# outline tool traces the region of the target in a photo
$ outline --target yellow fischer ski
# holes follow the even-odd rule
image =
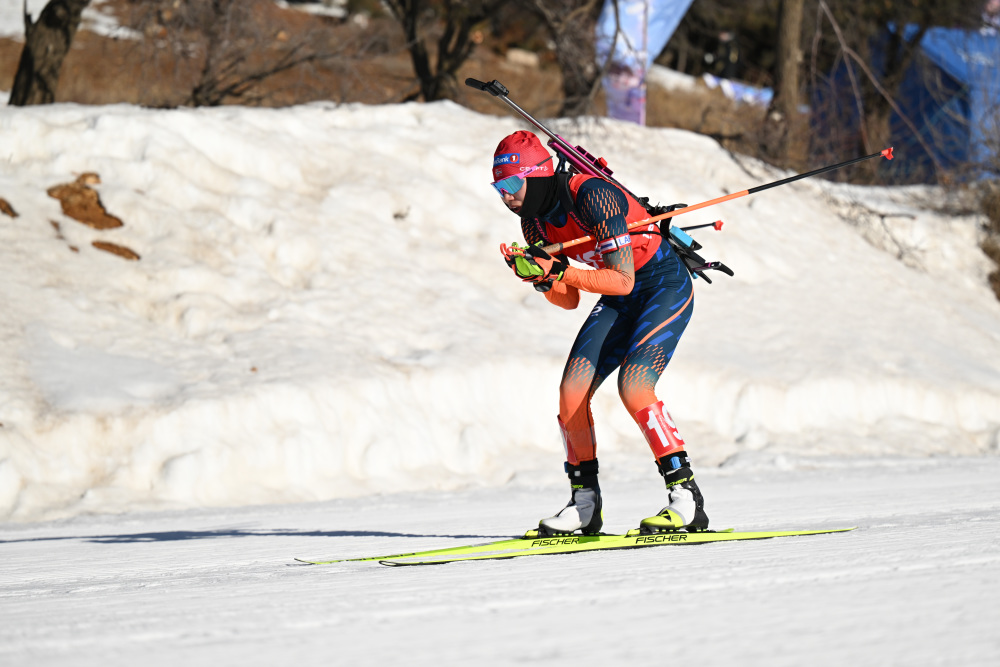
[[[524,537],[482,544],[391,555],[329,560],[322,561],[316,560],[294,559],[300,562],[315,565],[348,562],[373,561],[392,566],[440,564],[461,561],[511,558],[536,555],[550,555],[601,550],[642,548],[656,546],[702,544],[727,541],[753,540],[846,532],[856,529],[852,527],[819,530],[735,532],[731,529],[726,531],[685,532],[681,531],[646,534],[634,529],[623,535],[585,535],[541,536],[535,531],[529,531]]]

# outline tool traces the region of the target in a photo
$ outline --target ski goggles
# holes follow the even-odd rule
[[[523,171],[493,182],[491,184],[503,198],[507,193],[512,196],[521,190],[524,184],[524,180],[527,176],[535,171],[542,169],[544,164],[553,158],[551,156],[535,165],[527,168]]]

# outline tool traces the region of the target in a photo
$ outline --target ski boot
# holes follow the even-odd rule
[[[668,489],[669,503],[655,516],[644,519],[640,522],[640,532],[645,534],[683,530],[693,532],[708,530],[709,520],[704,510],[704,500],[689,466],[689,458],[682,449],[657,461],[657,465]]]
[[[537,535],[542,536],[570,535],[578,531],[585,535],[598,535],[603,525],[601,492],[597,480],[598,464],[596,460],[582,462],[578,465],[565,464],[571,482],[572,492],[571,500],[557,515],[540,520]]]

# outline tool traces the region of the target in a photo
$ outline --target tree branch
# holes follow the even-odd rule
[[[819,0],[819,6],[830,22],[834,30],[843,53],[856,62],[874,87],[911,131],[921,146],[925,150],[939,172],[945,171],[935,153],[922,137],[914,124],[880,83],[877,78],[861,57],[847,45],[839,25],[833,16],[825,0]],[[859,115],[863,113],[860,96],[853,73],[848,62],[848,70],[855,93],[855,98],[859,108]],[[863,134],[867,151],[875,150],[868,143],[867,135]],[[862,132],[864,133],[864,115],[861,119]],[[925,33],[921,32],[921,36]]]

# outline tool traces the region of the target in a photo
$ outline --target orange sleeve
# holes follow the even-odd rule
[[[573,287],[587,292],[614,296],[631,294],[635,281],[635,271],[633,251],[627,225],[628,202],[624,192],[600,179],[590,179],[579,189],[577,201],[581,223],[586,222],[598,242],[615,239],[615,250],[602,252],[601,258],[604,268],[594,270],[566,269],[562,281]],[[623,245],[617,241],[623,236],[629,240]]]
[[[584,270],[569,266],[565,271],[562,280],[553,284],[564,283],[568,286],[591,293],[606,295],[626,295],[631,293],[635,280],[634,271],[623,271],[611,268],[591,270]]]
[[[578,307],[580,298],[578,289],[567,284],[563,281],[553,281],[551,289],[544,293],[545,298],[551,303],[565,309],[570,310],[574,309]]]

